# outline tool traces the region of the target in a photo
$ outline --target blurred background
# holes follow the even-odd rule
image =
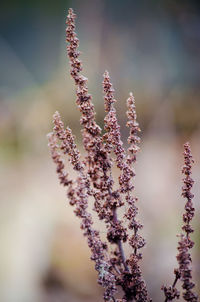
[[[97,121],[103,127],[104,111],[101,81],[105,68],[109,71],[116,93],[118,116],[124,143],[127,137],[126,120],[126,100],[130,91],[134,93],[139,121],[142,129],[142,137],[141,150],[136,168],[136,193],[139,198],[140,217],[145,226],[143,232],[147,242],[144,252],[143,270],[153,302],[163,301],[163,296],[160,290],[161,284],[173,282],[173,269],[176,265],[176,249],[184,203],[181,197],[181,168],[183,163],[182,146],[185,141],[190,141],[195,161],[193,176],[196,182],[194,187],[196,214],[194,221],[195,232],[193,238],[196,243],[193,253],[194,276],[197,285],[196,290],[200,292],[200,138],[200,2],[191,0],[129,0],[41,1],[10,0],[1,2],[0,17],[0,182],[1,189],[0,214],[0,302],[79,302],[102,301],[102,291],[96,283],[96,275],[93,264],[89,259],[89,250],[79,228],[79,224],[67,202],[64,189],[60,186],[48,151],[46,134],[52,130],[52,116],[55,111],[59,110],[66,124],[72,128],[81,151],[81,140],[79,120],[80,115],[75,104],[75,91],[74,84],[69,74],[69,68],[65,47],[65,20],[68,8],[73,7],[78,16],[76,29],[80,42],[81,58],[84,65],[84,75],[89,78],[89,89],[92,94],[97,114]]]

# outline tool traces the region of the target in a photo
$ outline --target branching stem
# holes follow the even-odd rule
[[[129,270],[128,266],[126,262],[126,259],[122,243],[121,239],[120,241],[119,239],[117,243],[120,254],[122,261],[125,271],[129,272]],[[115,207],[113,210],[113,219],[116,223],[118,220],[117,214],[117,210]]]

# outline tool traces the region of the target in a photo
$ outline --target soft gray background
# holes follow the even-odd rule
[[[125,104],[129,91],[133,91],[136,98],[138,117],[142,130],[142,138],[141,151],[138,157],[136,187],[142,221],[144,225],[144,235],[148,242],[144,252],[143,269],[151,295],[155,302],[161,302],[163,298],[160,288],[163,283],[172,281],[173,269],[176,265],[176,234],[180,232],[181,217],[183,210],[183,201],[180,196],[181,188],[182,145],[184,141],[190,140],[195,159],[194,176],[196,183],[194,189],[197,212],[194,223],[195,229],[194,270],[198,292],[200,288],[199,202],[200,198],[200,61],[200,1],[134,0],[38,1],[20,1],[12,0],[1,3],[0,16],[0,170],[1,181],[0,222],[1,249],[0,254],[0,302],[57,302],[102,301],[101,290],[96,284],[96,274],[90,261],[87,245],[79,229],[79,223],[74,216],[72,210],[67,204],[64,189],[60,187],[48,152],[46,134],[52,130],[52,114],[58,109],[67,124],[72,128],[77,137],[77,143],[81,149],[81,139],[79,122],[79,113],[75,105],[75,92],[73,82],[68,74],[69,67],[65,49],[65,20],[68,8],[73,7],[78,16],[77,28],[84,67],[84,73],[89,79],[89,89],[93,95],[99,124],[103,126],[104,114],[101,85],[103,72],[106,68],[110,73],[116,92],[118,114],[124,143],[127,138]]]

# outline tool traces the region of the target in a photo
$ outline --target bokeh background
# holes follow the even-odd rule
[[[81,150],[81,139],[79,121],[80,115],[75,104],[75,91],[73,82],[69,75],[69,67],[65,49],[65,20],[68,8],[73,7],[78,16],[77,23],[77,31],[80,41],[81,57],[84,63],[84,73],[89,79],[89,89],[92,94],[97,114],[98,123],[103,127],[104,112],[101,85],[103,72],[106,68],[110,73],[116,92],[118,115],[124,143],[127,137],[125,104],[129,91],[133,91],[136,99],[138,117],[142,130],[142,143],[137,165],[136,191],[139,198],[140,216],[145,226],[143,232],[148,244],[144,250],[143,272],[151,295],[155,302],[164,301],[160,288],[162,283],[173,282],[173,269],[176,265],[176,234],[180,232],[181,218],[184,203],[181,197],[181,186],[182,146],[185,141],[190,140],[195,159],[194,178],[196,182],[194,187],[196,214],[194,224],[196,231],[193,237],[196,243],[193,253],[194,263],[194,276],[197,286],[197,292],[200,292],[200,166],[200,1],[187,0],[98,0],[72,1],[62,0],[56,1],[46,0],[24,1],[1,1],[0,18],[0,189],[1,193],[0,210],[0,302],[79,302],[102,301],[101,290],[96,283],[96,275],[93,265],[89,259],[89,251],[79,228],[79,224],[66,200],[64,189],[59,185],[53,164],[48,151],[46,135],[52,128],[52,114],[59,109],[66,124],[70,126],[76,135],[78,144]]]

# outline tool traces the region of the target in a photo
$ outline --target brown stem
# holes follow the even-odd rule
[[[174,288],[179,278],[179,277],[176,273],[176,276],[172,286],[172,288]],[[165,301],[163,302],[165,302],[169,301],[167,297],[166,297]]]
[[[121,257],[123,265],[124,265],[125,271],[129,271],[129,269],[126,263],[126,260],[124,251],[123,246],[121,240],[117,240],[119,241],[117,243],[118,247]],[[116,223],[118,220],[117,214],[117,210],[115,207],[113,210],[113,219]]]
[[[136,237],[137,232],[136,228],[134,226],[134,234]],[[137,255],[137,247],[135,247],[134,250],[134,254]]]

